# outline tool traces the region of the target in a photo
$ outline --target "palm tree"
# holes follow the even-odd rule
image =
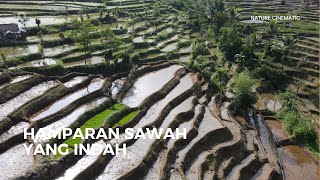
[[[254,50],[256,47],[261,41],[261,35],[257,33],[253,33],[251,34],[245,38],[244,39],[244,46],[246,50],[247,48],[247,53],[251,55],[254,51]]]
[[[265,29],[266,35],[267,33],[270,39],[271,37],[279,32],[279,27],[277,21],[273,20],[272,20],[266,25]]]
[[[291,51],[296,44],[297,44],[298,41],[299,40],[295,38],[291,35],[284,35],[286,36],[282,36],[281,43],[280,41],[279,46],[282,51],[282,59],[281,57],[282,65],[282,69],[283,71],[284,62],[286,62],[288,58],[288,56]]]
[[[40,19],[36,18],[35,21],[39,29],[41,23]]]
[[[238,15],[239,15],[238,10],[235,6],[230,6],[228,9],[229,15],[231,19],[232,22]]]

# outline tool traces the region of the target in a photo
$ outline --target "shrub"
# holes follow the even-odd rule
[[[180,56],[180,55],[179,51],[170,51],[172,52],[168,52],[167,55],[167,59],[171,60],[172,59],[179,58]]]
[[[227,28],[225,27],[221,29],[221,36],[219,40],[219,47],[225,56],[227,60],[232,61],[234,60],[235,55],[240,53],[242,49],[241,47],[243,43],[242,40],[240,33],[238,31],[237,27],[233,27]]]
[[[193,59],[196,59],[198,56],[203,55],[209,55],[210,53],[208,49],[205,45],[204,43],[198,43],[194,45],[192,49],[192,55]]]
[[[232,101],[232,107],[235,109],[246,109],[250,107],[254,104],[256,103],[257,99],[256,95],[251,91],[251,87],[255,82],[255,80],[251,78],[248,71],[244,71],[236,76],[235,78],[234,91],[235,95]]]
[[[302,143],[308,146],[310,150],[314,152],[319,153],[318,144],[318,137],[316,132],[312,125],[311,119],[303,115],[302,115],[297,111],[290,111],[284,114],[282,121],[283,119],[284,126],[287,132],[293,136],[297,141]]]
[[[283,89],[285,88],[288,81],[288,77],[280,70],[278,70],[274,68],[272,68],[266,65],[262,65],[262,66],[257,68],[253,71],[253,75],[257,78],[262,78],[266,80],[265,82],[270,83],[274,88],[279,89]]]
[[[294,94],[290,92],[284,92],[286,93],[281,93],[280,96],[283,102],[284,106],[281,111],[279,111],[276,115],[277,118],[283,121],[285,130],[291,135],[299,142],[304,144],[313,152],[318,156],[319,156],[319,143],[317,133],[312,124],[312,120],[299,112],[298,109],[296,98]]]
[[[217,90],[219,92],[224,92],[224,86],[220,85],[222,84],[218,82],[217,79],[212,76],[211,77],[209,83],[210,87],[213,89]]]
[[[138,54],[134,54],[130,57],[130,60],[133,64],[137,63],[140,59],[140,55]]]
[[[178,48],[181,48],[191,45],[191,41],[183,41],[185,42],[179,41],[177,45]]]

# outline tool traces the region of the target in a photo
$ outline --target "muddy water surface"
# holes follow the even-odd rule
[[[59,54],[65,52],[69,51],[76,48],[76,46],[64,45],[60,46],[58,46],[50,48],[44,48],[43,51],[44,56],[48,56],[47,57]]]
[[[140,105],[143,100],[153,93],[154,93],[159,90],[168,82],[173,78],[175,73],[177,70],[182,68],[182,66],[178,65],[172,65],[172,66],[153,72],[147,74],[141,77],[135,82],[133,86],[127,93],[122,101],[122,102],[130,107],[136,107]]]
[[[38,131],[36,134],[34,141],[36,143],[42,143],[46,142],[52,138],[52,137],[60,132],[61,128],[65,128],[69,126],[74,122],[82,115],[86,112],[93,109],[94,108],[106,101],[109,98],[103,97],[94,100],[88,103],[81,106],[63,118],[49,125],[42,128],[44,130],[42,131]]]
[[[105,62],[105,59],[103,57],[99,56],[94,56],[90,57],[90,58],[79,61],[77,61],[65,63],[64,64],[65,67],[71,67],[84,65],[88,65],[99,64]]]
[[[273,138],[277,141],[283,140],[289,138],[289,136],[285,131],[283,128],[283,126],[281,121],[273,120],[267,120],[266,123],[268,127],[271,131],[273,135]]]
[[[12,179],[15,177],[22,175],[30,168],[31,168],[34,162],[34,158],[32,154],[31,155],[27,155],[24,147],[22,143],[13,147],[0,155],[0,179],[6,180],[7,179]]]
[[[13,47],[1,47],[0,49],[3,53],[4,51],[5,56],[9,59],[16,57],[28,55],[29,54],[38,53],[39,49],[39,46],[36,44],[33,44],[29,45],[19,46]]]
[[[100,150],[98,146],[100,146],[101,149],[106,147],[106,144],[101,140],[97,142],[92,144],[92,146],[89,150],[89,153],[83,157],[74,165],[65,171],[65,173],[60,177],[56,179],[59,180],[69,180],[75,178],[81,171],[85,169],[91,165],[97,160],[99,159],[100,154],[97,153],[101,151]]]
[[[20,75],[22,76],[13,77],[15,78],[11,79],[11,81],[7,83],[5,83],[1,85],[0,84],[0,89],[11,84],[12,84],[23,81],[24,80],[28,79],[34,75]]]
[[[319,180],[320,175],[319,168],[319,162],[317,162],[307,151],[302,148],[298,146],[292,145],[288,145],[278,149],[279,156],[284,169],[285,179],[290,180]]]
[[[66,107],[78,99],[87,95],[92,92],[99,90],[102,86],[104,81],[105,80],[97,78],[99,79],[93,79],[93,81],[85,88],[79,90],[72,94],[68,95],[52,104],[48,107],[37,114],[33,117],[32,116],[31,121],[36,121],[46,117],[55,113]]]
[[[284,146],[277,149],[280,162],[283,168],[284,172],[285,179],[292,180],[318,180],[320,176],[319,167],[319,161],[313,157],[311,153],[304,149],[296,145],[287,145],[289,146]],[[288,138],[288,134],[284,130],[280,121],[268,120],[267,122],[268,126],[273,133],[275,140],[280,139],[280,140]]]
[[[169,52],[177,49],[178,42],[174,42],[176,43],[169,44],[162,49],[161,51],[164,52]]]
[[[49,82],[45,82],[33,87],[30,89],[20,94],[14,98],[6,102],[7,103],[0,104],[0,120],[2,119],[24,104],[33,99],[41,95],[46,91],[51,88],[57,85],[58,83],[55,81],[47,81]]]
[[[78,76],[76,77],[75,77],[68,81],[63,84],[65,86],[68,88],[69,88],[81,83],[87,79],[89,78],[86,76]]]
[[[53,59],[51,58],[45,58],[43,59],[37,60],[24,63],[17,66],[18,67],[40,67],[54,65],[58,63]]]

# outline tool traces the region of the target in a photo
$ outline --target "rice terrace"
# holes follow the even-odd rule
[[[116,179],[175,180],[247,179],[258,180],[284,179],[289,180],[318,180],[320,176],[319,167],[320,152],[319,147],[319,41],[319,1],[311,0],[19,0],[0,0],[0,180],[19,179],[54,179],[61,180],[84,179],[112,180]],[[65,145],[53,154],[38,154],[36,147]],[[146,138],[152,129],[158,130],[156,138]],[[90,147],[82,154],[77,154],[79,147]],[[63,133],[63,129],[69,130],[61,139],[56,136]],[[23,135],[34,130],[34,138]],[[125,136],[129,132],[135,134],[130,138]],[[126,153],[111,153],[125,149]],[[99,146],[101,151],[95,151],[94,146]],[[115,135],[108,138],[101,138],[110,134]],[[183,132],[185,136],[177,136]]]

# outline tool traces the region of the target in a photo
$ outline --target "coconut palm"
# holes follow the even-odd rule
[[[279,32],[279,27],[277,21],[273,20],[270,20],[272,21],[268,21],[270,22],[266,24],[265,29],[265,33],[268,34],[269,38],[271,38],[271,37]]]
[[[238,10],[235,6],[230,6],[227,10],[232,21],[239,15]]]
[[[35,22],[37,25],[39,29],[41,23],[40,19],[36,18],[35,21]]]
[[[278,45],[282,52],[282,59],[281,57],[282,65],[283,65],[282,68],[283,70],[284,63],[287,61],[288,57],[289,54],[296,44],[297,44],[298,40],[298,39],[295,38],[291,35],[284,35],[286,36],[282,36],[282,38]]]
[[[253,33],[251,34],[245,38],[244,39],[244,48],[245,48],[247,52],[245,53],[252,55],[254,51],[254,49],[258,46],[261,41],[261,35],[257,33]]]

